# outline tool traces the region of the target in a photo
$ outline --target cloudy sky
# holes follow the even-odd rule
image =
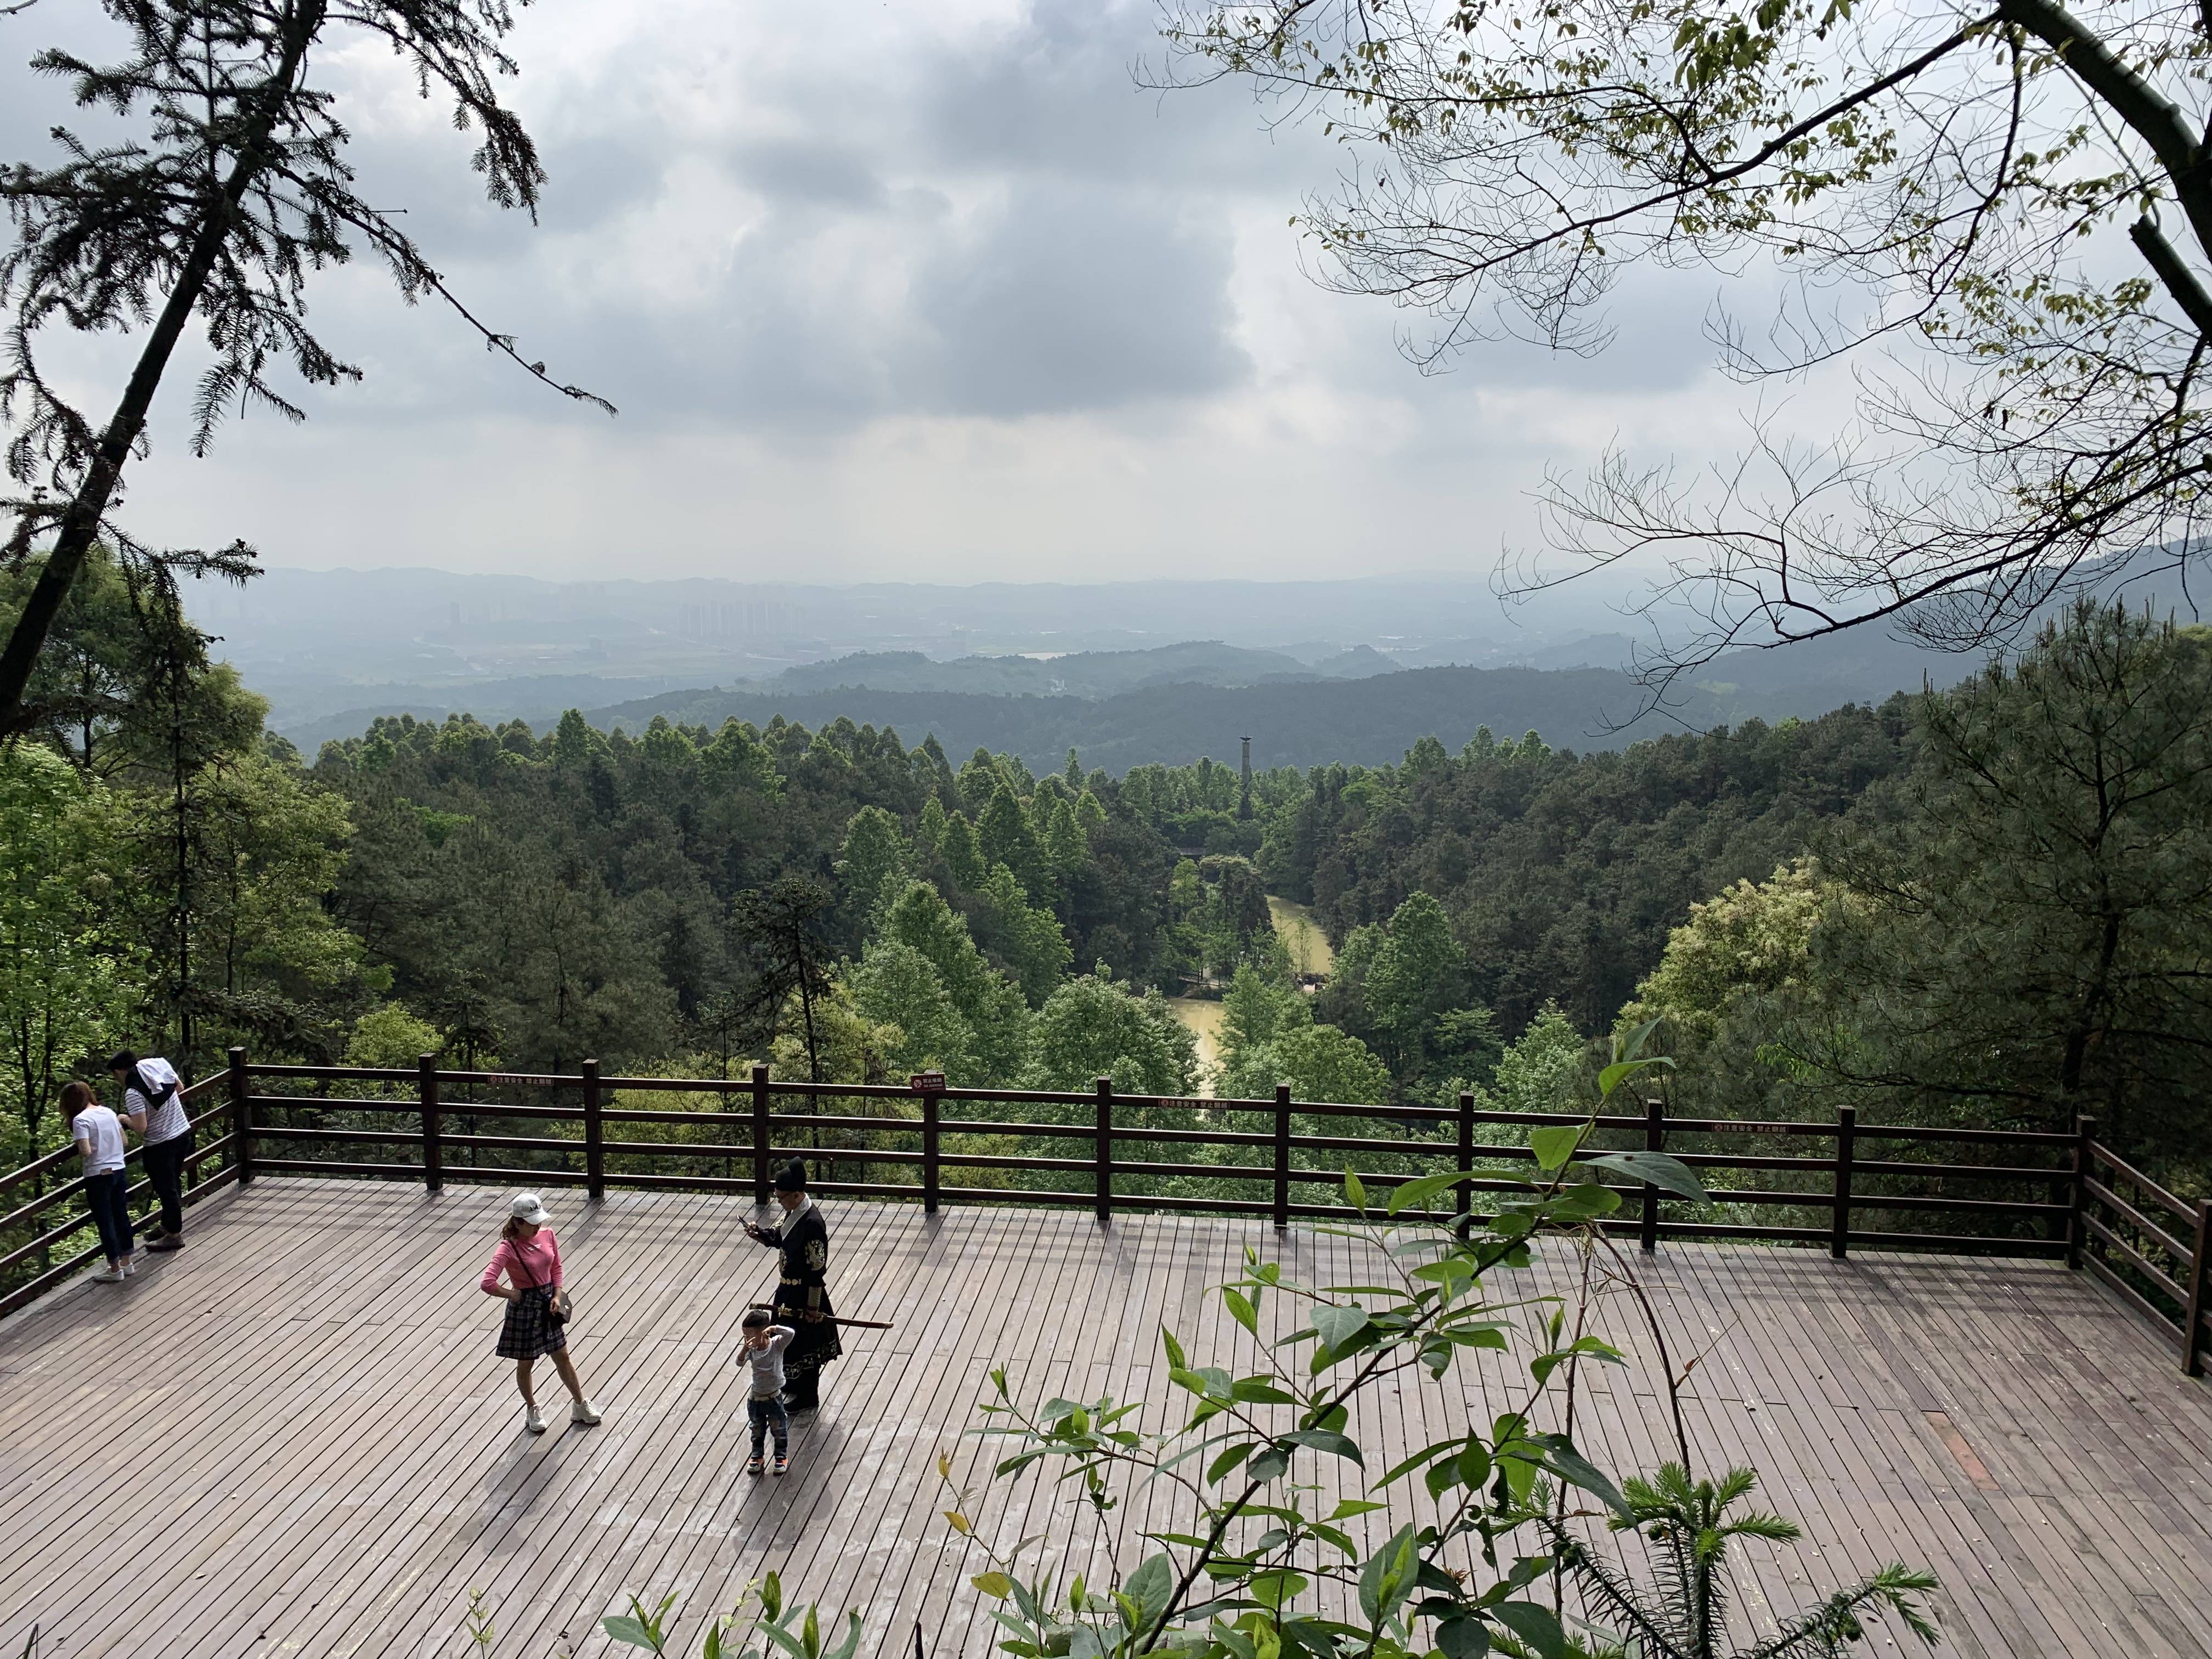
[[[962,580],[1488,569],[1533,529],[1526,497],[1547,461],[1572,468],[1617,438],[1649,459],[1697,459],[1734,446],[1742,393],[1712,375],[1700,327],[1717,285],[1709,274],[1647,281],[1616,297],[1617,344],[1594,362],[1506,344],[1476,349],[1443,378],[1423,378],[1395,349],[1407,319],[1379,303],[1328,295],[1304,276],[1290,214],[1341,161],[1318,131],[1274,130],[1239,88],[1158,95],[1139,87],[1138,61],[1159,53],[1149,0],[817,0],[800,7],[747,0],[539,0],[514,39],[525,73],[513,89],[553,175],[538,226],[482,203],[461,138],[366,44],[325,60],[371,199],[394,207],[477,313],[622,409],[614,420],[532,386],[435,309],[410,309],[366,266],[320,280],[313,320],[368,374],[363,386],[308,394],[303,428],[259,416],[227,427],[209,460],[183,453],[186,382],[173,374],[129,509],[140,530],[176,545],[246,537],[276,566],[410,565],[542,574]],[[0,159],[40,159],[59,104],[18,66],[91,9],[47,4],[1,21]],[[79,358],[88,403],[112,398],[113,351]]]

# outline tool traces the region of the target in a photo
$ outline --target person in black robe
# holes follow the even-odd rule
[[[826,1283],[828,1242],[825,1221],[806,1192],[806,1172],[803,1163],[793,1159],[775,1176],[775,1196],[787,1215],[781,1227],[763,1228],[748,1222],[745,1230],[755,1241],[781,1250],[781,1272],[773,1306],[776,1319],[798,1333],[784,1355],[787,1405],[791,1412],[806,1412],[817,1408],[821,1367],[842,1355],[842,1346]]]

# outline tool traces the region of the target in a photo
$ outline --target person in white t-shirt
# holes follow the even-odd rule
[[[89,1085],[73,1080],[62,1090],[60,1109],[82,1159],[88,1205],[109,1265],[93,1277],[99,1282],[118,1283],[129,1276],[136,1253],[128,1203],[123,1126],[115,1113],[100,1103]]]
[[[142,1160],[160,1207],[160,1224],[146,1247],[157,1253],[182,1248],[184,1173],[193,1146],[192,1132],[183,1099],[181,1079],[166,1059],[150,1056],[142,1059],[127,1050],[112,1055],[108,1065],[121,1093],[120,1120],[143,1138]]]

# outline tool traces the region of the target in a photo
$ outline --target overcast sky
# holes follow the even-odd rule
[[[477,314],[622,409],[615,420],[532,386],[435,309],[409,310],[367,266],[319,280],[313,322],[368,374],[363,386],[307,394],[304,428],[260,416],[226,427],[210,460],[183,453],[187,382],[173,374],[156,412],[154,459],[135,471],[131,522],[173,545],[247,538],[276,566],[413,565],[539,574],[947,580],[1487,570],[1532,528],[1526,497],[1548,461],[1573,467],[1617,436],[1647,459],[1696,459],[1734,446],[1743,393],[1714,377],[1700,327],[1717,284],[1710,274],[1644,281],[1616,298],[1617,344],[1594,362],[1507,345],[1477,349],[1442,379],[1421,377],[1394,348],[1407,320],[1379,302],[1330,296],[1303,276],[1291,213],[1340,162],[1317,131],[1273,131],[1236,88],[1162,96],[1139,88],[1133,67],[1158,49],[1152,5],[1079,0],[539,1],[514,38],[524,75],[512,89],[553,175],[539,225],[483,204],[460,138],[370,46],[328,60],[370,198],[396,208]],[[46,126],[65,113],[19,66],[90,8],[47,3],[0,25],[0,159],[44,159]],[[112,354],[84,359],[88,400],[105,409],[117,385]]]

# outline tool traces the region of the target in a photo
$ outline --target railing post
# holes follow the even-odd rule
[[[422,1115],[422,1165],[426,1190],[435,1194],[442,1188],[441,1129],[435,1054],[422,1054],[418,1060],[418,1083]]]
[[[2088,1182],[2091,1179],[2096,1120],[2093,1115],[2077,1116],[2067,1234],[2067,1263],[2069,1269],[2081,1269],[2087,1237],[2086,1224]]]
[[[1655,1253],[1659,1234],[1659,1188],[1648,1182],[1643,1184],[1639,1226],[1639,1250],[1646,1255]],[[1645,1101],[1645,1150],[1658,1152],[1664,1150],[1663,1102],[1653,1097]]]
[[[1291,1116],[1290,1085],[1278,1082],[1274,1095],[1273,1199],[1273,1224],[1277,1230],[1287,1229],[1290,1218],[1290,1172]]]
[[[771,1201],[769,1072],[766,1064],[755,1064],[751,1069],[751,1093],[754,1175],[757,1205],[765,1206]]]
[[[583,1060],[581,1066],[587,1198],[592,1201],[604,1199],[605,1181],[604,1133],[599,1065],[596,1059]]]
[[[1110,1219],[1112,1193],[1112,1081],[1108,1076],[1096,1079],[1095,1099],[1096,1217],[1102,1224]]]
[[[2190,1376],[2203,1376],[2205,1345],[2202,1331],[2208,1308],[2212,1308],[2212,1200],[2199,1200],[2198,1209],[2184,1323],[2184,1372]]]
[[[925,1088],[922,1096],[922,1174],[925,1214],[935,1214],[939,1209],[940,1189],[940,1127],[941,1096],[935,1088]]]
[[[232,1047],[228,1051],[234,1159],[241,1187],[252,1180],[252,1123],[249,1071],[245,1047]]]
[[[1471,1171],[1474,1153],[1474,1097],[1471,1091],[1462,1091],[1458,1097],[1457,1135],[1457,1158],[1459,1170],[1470,1176],[1456,1188],[1456,1212],[1459,1217],[1458,1232],[1464,1238],[1471,1227],[1473,1214],[1473,1188]]]
[[[1847,1258],[1851,1210],[1856,1112],[1855,1106],[1844,1105],[1838,1107],[1836,1135],[1836,1158],[1830,1254],[1836,1260]]]

